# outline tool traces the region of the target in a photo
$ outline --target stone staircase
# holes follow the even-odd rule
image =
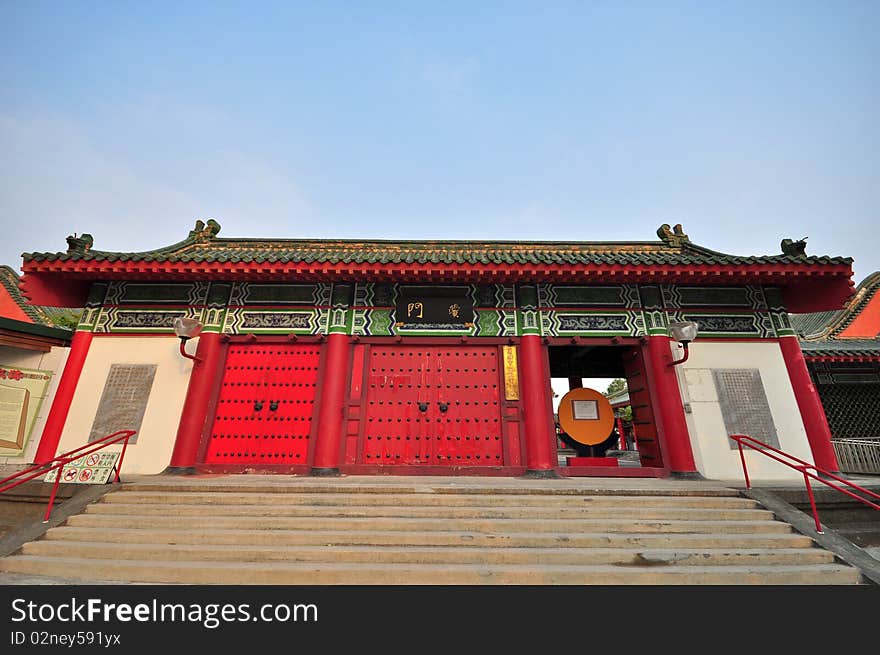
[[[357,485],[345,480],[248,481],[246,475],[183,481],[159,475],[156,480],[126,484],[1,561],[0,571],[79,580],[169,584],[428,585],[514,584],[523,585],[749,585],[753,584],[848,585],[862,583],[862,575],[752,501],[727,488],[587,488],[562,481],[486,481],[452,484],[371,482]]]

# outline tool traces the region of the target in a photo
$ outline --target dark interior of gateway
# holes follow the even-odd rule
[[[573,345],[549,346],[549,364],[556,394],[561,397],[567,390],[587,386],[584,382],[590,380],[602,380],[601,387],[595,391],[606,392],[608,382],[615,380],[625,380],[624,389],[626,391],[635,376],[631,362],[638,356],[634,346],[622,345]],[[635,427],[631,409],[626,406],[614,407],[615,420],[613,429],[605,440],[595,445],[586,445],[575,440],[562,429],[556,413],[556,424],[560,466],[573,464],[571,456],[578,458],[596,458],[589,464],[596,464],[611,456],[616,458],[619,465],[639,465]],[[554,404],[561,399],[556,397]]]

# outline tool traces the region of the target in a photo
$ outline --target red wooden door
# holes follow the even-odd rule
[[[628,356],[623,357],[627,387],[632,411],[632,425],[635,435],[635,439],[642,467],[663,467],[663,462],[653,407],[649,379],[649,372],[646,367],[644,351],[642,348],[632,348]]]
[[[236,344],[230,346],[227,356],[224,375],[218,399],[212,431],[205,455],[205,463],[252,464],[307,464],[321,346],[308,344]]]
[[[370,349],[364,434],[359,461],[365,464],[395,464],[461,466],[503,466],[503,448],[498,350],[496,346],[374,346]]]

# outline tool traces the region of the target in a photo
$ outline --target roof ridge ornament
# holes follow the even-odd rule
[[[188,238],[193,239],[197,242],[204,242],[213,239],[219,232],[221,228],[220,224],[213,219],[208,219],[207,222],[200,220],[196,221],[194,229],[190,231]]]
[[[92,235],[84,233],[78,237],[75,233],[66,238],[68,246],[67,254],[85,254],[93,246],[93,239]]]
[[[790,256],[805,256],[806,241],[808,237],[804,237],[801,239],[796,241],[788,238],[781,240],[781,246],[782,254]]]
[[[657,233],[658,237],[666,244],[673,247],[678,247],[683,243],[690,242],[688,235],[683,232],[682,224],[676,224],[672,229],[668,223],[667,225],[665,223],[658,228]]]

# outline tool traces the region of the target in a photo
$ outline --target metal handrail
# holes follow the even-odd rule
[[[70,462],[97,451],[107,446],[123,442],[122,451],[114,469],[115,473],[114,482],[119,482],[119,476],[126,449],[130,438],[137,432],[133,430],[121,430],[57,456],[47,462],[32,466],[0,480],[0,493],[9,490],[56,469],[57,473],[44,517],[43,524],[48,522],[60,482],[61,474],[64,467]],[[16,479],[26,475],[23,479]]]
[[[751,487],[743,450],[744,445],[802,473],[813,513],[817,534],[824,534],[820,524],[814,496],[810,482],[810,477],[875,509],[880,510],[880,505],[872,502],[819,476],[818,474],[842,483],[851,488],[880,500],[880,495],[805,461],[747,435],[737,435],[729,435],[732,440],[737,441],[747,489]],[[784,460],[776,455],[787,458],[792,461]]]

